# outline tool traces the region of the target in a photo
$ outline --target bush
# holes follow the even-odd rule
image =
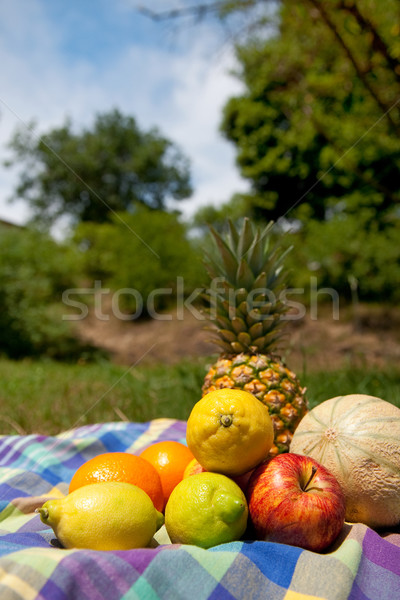
[[[184,295],[188,294],[203,283],[204,275],[201,259],[201,255],[187,237],[187,230],[175,214],[142,208],[133,213],[119,213],[114,215],[109,223],[82,223],[77,226],[74,239],[82,251],[86,273],[93,280],[99,280],[102,286],[119,292],[119,307],[136,318],[147,315],[149,304],[157,311],[167,308],[174,300],[178,292],[177,286],[182,285]]]
[[[400,248],[398,241],[400,234],[400,223],[396,220],[386,223],[384,227],[372,219],[369,208],[365,207],[352,214],[337,214],[324,223],[309,219],[298,233],[286,236],[294,245],[294,249],[289,255],[288,261],[292,271],[292,282],[295,286],[307,288],[310,283],[310,276],[317,277],[318,287],[332,287],[344,298],[351,299],[351,286],[356,285],[359,299],[363,301],[380,301],[396,303],[400,300]]]
[[[79,263],[77,254],[69,247],[58,244],[48,236],[37,231],[22,228],[20,229],[2,229],[0,237],[0,351],[12,358],[20,358],[26,356],[47,356],[55,358],[63,358],[72,356],[80,352],[81,348],[67,322],[61,320],[65,309],[61,302],[62,291],[74,284],[75,278],[79,272]]]

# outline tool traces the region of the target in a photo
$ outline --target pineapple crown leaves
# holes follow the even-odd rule
[[[288,311],[288,306],[282,301],[280,294],[285,288],[286,272],[284,268],[284,261],[291,247],[284,251],[279,245],[272,245],[271,233],[275,222],[271,222],[263,228],[257,227],[246,217],[240,231],[236,229],[232,221],[228,220],[229,231],[225,239],[210,226],[210,230],[214,244],[214,253],[206,253],[205,266],[211,281],[211,287],[202,294],[208,305],[208,316],[213,322],[211,329],[218,337],[212,341],[230,354],[246,351],[259,352],[270,350],[281,336],[284,323],[281,318]]]

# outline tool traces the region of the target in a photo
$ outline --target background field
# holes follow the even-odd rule
[[[76,364],[61,363],[49,360],[37,361],[31,360],[13,361],[6,359],[0,360],[1,400],[0,432],[4,434],[25,434],[34,432],[52,434],[89,423],[129,420],[141,422],[160,417],[187,419],[193,404],[200,398],[202,381],[208,364],[214,358],[203,323],[187,313],[183,320],[148,321],[121,325],[117,320],[101,321],[90,319],[81,323],[81,333],[87,341],[95,342],[109,352],[109,358],[93,363],[81,361]],[[370,307],[361,308],[356,322],[351,308],[344,307],[339,321],[333,321],[328,307],[322,307],[320,317],[314,321],[307,316],[301,321],[292,323],[287,335],[288,350],[285,356],[287,364],[296,371],[307,391],[310,407],[338,394],[363,393],[378,396],[400,406],[400,342],[397,310]]]

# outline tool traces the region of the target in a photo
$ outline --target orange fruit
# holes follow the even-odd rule
[[[186,468],[185,469],[183,478],[184,478],[206,471],[200,464],[195,457],[188,464]]]
[[[187,465],[194,457],[188,447],[181,443],[176,441],[161,441],[153,444],[144,449],[139,456],[150,462],[156,469],[160,477],[166,503],[172,491],[175,487],[183,478],[184,472]]]
[[[189,462],[184,472],[184,478],[203,472],[207,472],[198,461],[195,457],[193,460]],[[251,469],[243,474],[236,476],[229,477],[244,491],[245,491],[247,487],[248,482],[252,473],[255,469]]]
[[[154,506],[158,511],[162,512],[164,508],[164,496],[161,481],[158,473],[154,467],[148,461],[141,457],[129,453],[121,452],[109,452],[98,455],[92,458],[79,467],[73,476],[69,486],[69,493],[83,486],[94,483],[113,481],[125,482],[135,485],[145,491],[153,502]]]

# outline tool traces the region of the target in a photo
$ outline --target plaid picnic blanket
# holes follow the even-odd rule
[[[161,544],[151,548],[126,551],[105,552],[86,550],[65,550],[55,545],[53,531],[42,523],[34,510],[50,497],[58,497],[67,493],[69,481],[77,468],[85,461],[97,454],[109,451],[128,451],[136,453],[152,442],[169,439],[185,442],[186,422],[169,419],[160,419],[145,423],[109,423],[80,427],[53,437],[34,435],[0,437],[0,600],[33,599],[51,600],[72,599],[109,600],[208,599],[223,600],[234,599],[251,600],[259,598],[270,600],[400,600],[400,530],[379,534],[363,525],[346,525],[340,538],[328,553],[318,554],[287,545],[247,540],[222,545],[206,550],[192,546]]]

